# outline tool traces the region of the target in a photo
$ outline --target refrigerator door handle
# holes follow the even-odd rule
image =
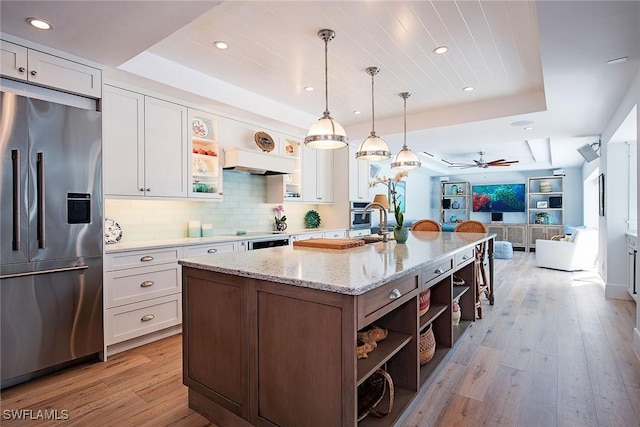
[[[12,249],[16,251],[20,250],[20,195],[21,191],[20,180],[20,151],[16,149],[11,150],[12,166],[13,194],[13,232]]]
[[[85,270],[89,268],[89,266],[83,263],[82,265],[67,267],[58,268],[45,270],[32,271],[5,275],[0,276],[0,279],[6,279],[19,277],[39,275],[45,274],[65,272],[72,271],[81,270]]]
[[[37,156],[37,230],[38,248],[41,249],[45,248],[45,192],[44,167],[45,169],[44,160],[44,153],[38,151]]]

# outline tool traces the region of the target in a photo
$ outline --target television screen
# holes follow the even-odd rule
[[[472,185],[473,203],[473,212],[525,212],[526,199],[525,184],[501,184],[497,185]]]

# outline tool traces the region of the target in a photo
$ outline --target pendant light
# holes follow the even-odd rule
[[[304,141],[306,146],[317,149],[334,149],[344,147],[349,143],[343,127],[334,120],[330,115],[328,108],[328,73],[327,62],[328,42],[335,37],[335,31],[328,29],[322,29],[317,33],[318,37],[324,40],[325,46],[325,110],[322,117],[311,127]]]
[[[421,162],[416,154],[407,148],[406,141],[406,99],[412,95],[408,92],[403,92],[398,95],[403,98],[404,102],[404,141],[403,146],[401,150],[396,156],[394,160],[391,164],[391,169],[407,170],[422,166],[421,165]]]
[[[371,75],[372,91],[372,130],[369,136],[361,144],[356,154],[356,158],[361,160],[376,161],[388,159],[391,155],[389,148],[385,141],[375,134],[375,122],[374,99],[374,77],[379,71],[379,67],[370,67],[366,69],[367,73]]]

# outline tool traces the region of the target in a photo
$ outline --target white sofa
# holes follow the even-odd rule
[[[597,229],[576,229],[568,240],[545,240],[537,239],[535,244],[536,262],[536,266],[560,270],[569,271],[583,270],[592,268],[596,259],[598,250],[598,234]]]

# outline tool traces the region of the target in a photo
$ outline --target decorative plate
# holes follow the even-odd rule
[[[104,225],[105,233],[105,244],[111,244],[116,243],[120,241],[122,237],[122,230],[118,223],[113,220],[114,219],[105,218],[105,227]]]
[[[261,131],[254,134],[254,140],[258,147],[265,152],[270,152],[275,149],[275,144],[271,136],[264,132]]]
[[[206,124],[203,120],[196,118],[195,117],[192,121],[192,130],[193,136],[203,138],[207,136],[209,132],[208,126]]]
[[[314,210],[309,210],[305,215],[305,223],[308,229],[309,228],[318,228],[321,222],[321,220],[319,214]]]

